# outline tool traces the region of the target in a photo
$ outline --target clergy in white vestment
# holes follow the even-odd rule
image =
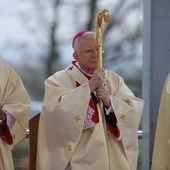
[[[4,57],[0,56],[0,170],[14,170],[14,167],[12,155],[12,150],[16,144],[17,144],[23,140],[26,136],[29,115],[30,105],[30,101],[29,97],[20,77],[19,76],[9,65],[3,58]]]
[[[82,30],[74,36],[72,44],[74,51],[73,55],[74,61],[65,69],[57,72],[48,78],[45,82],[45,93],[43,103],[42,111],[40,116],[38,136],[37,163],[37,170],[120,170],[137,170],[138,150],[138,128],[143,110],[144,101],[136,97],[124,82],[123,78],[114,72],[102,68],[98,68],[97,63],[97,51],[96,34],[88,30]]]
[[[155,137],[153,153],[152,162],[152,170],[170,170],[170,73],[169,73],[165,82],[164,87],[162,93],[159,110],[157,122],[156,132]]]

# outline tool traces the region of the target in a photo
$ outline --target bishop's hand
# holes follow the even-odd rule
[[[106,75],[105,70],[104,68],[100,68],[98,69],[97,69],[94,71],[92,76],[89,82],[91,92],[95,92],[93,91],[97,90],[97,88],[105,83],[105,78],[106,80],[105,73]]]
[[[103,83],[102,85],[97,88],[96,91],[96,97],[102,101],[103,105],[107,108],[109,108],[111,106],[111,102],[109,96],[110,96],[109,92],[107,88]]]

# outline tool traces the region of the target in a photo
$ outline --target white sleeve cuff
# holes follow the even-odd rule
[[[110,112],[113,112],[113,109],[111,105],[108,109],[105,107],[105,111],[106,115],[109,115]]]

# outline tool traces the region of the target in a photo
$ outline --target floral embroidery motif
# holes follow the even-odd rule
[[[95,126],[95,122],[92,121],[92,117],[95,112],[95,111],[92,107],[88,106],[86,117],[84,123],[84,129],[91,128],[89,127],[94,127]]]

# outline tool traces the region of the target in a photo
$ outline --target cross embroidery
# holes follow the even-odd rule
[[[68,68],[68,70],[72,70],[73,68],[73,66],[72,66]]]
[[[81,119],[79,118],[81,117],[77,116],[73,118],[75,119],[75,121],[77,122]]]
[[[120,118],[124,120],[126,116],[125,114],[121,114],[121,117]]]
[[[68,151],[72,151],[72,146],[70,146],[72,145],[68,146]]]

